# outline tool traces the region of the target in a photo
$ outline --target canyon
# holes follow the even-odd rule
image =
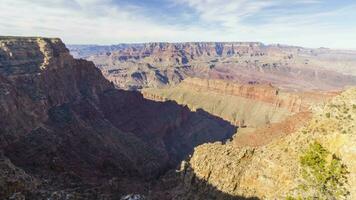
[[[60,39],[0,37],[0,78],[1,82],[0,105],[1,114],[0,145],[2,153],[1,198],[8,198],[15,193],[31,199],[48,198],[64,198],[68,196],[97,199],[100,194],[104,197],[111,187],[120,188],[115,195],[122,195],[133,190],[145,192],[144,184],[157,177],[183,160],[197,145],[208,142],[228,140],[236,131],[236,127],[225,121],[202,110],[191,112],[188,108],[172,102],[156,102],[144,99],[140,93],[118,90],[102,76],[100,70],[91,62],[73,59]]]
[[[254,199],[308,199],[314,197],[318,199],[354,199],[356,194],[355,182],[356,174],[354,162],[356,154],[355,148],[356,118],[356,89],[350,89],[335,97],[325,105],[314,107],[312,117],[302,127],[283,137],[272,141],[260,147],[253,147],[237,145],[233,142],[223,144],[219,142],[201,145],[196,148],[193,155],[188,162],[183,163],[180,170],[181,174],[176,178],[180,180],[180,184],[171,188],[173,199],[231,199],[231,197],[244,197]],[[315,142],[330,156],[326,164],[332,161],[339,164],[338,170],[344,170],[342,177],[334,179],[338,173],[334,171],[323,183],[319,182],[316,187],[314,181],[322,176],[329,176],[322,173],[309,173],[308,176],[302,175],[308,170],[301,160],[306,155],[311,156],[311,160],[318,159],[319,150],[309,151]],[[315,190],[320,184],[324,186],[322,190],[329,191],[321,195]],[[341,181],[332,186],[328,185],[331,180]],[[212,193],[212,188],[219,190],[220,194]],[[209,182],[211,186],[205,186],[200,182]],[[322,170],[321,166],[317,166],[316,170]],[[315,162],[323,162],[322,159]]]
[[[192,42],[190,43],[159,43],[125,44],[106,46],[84,45],[69,45],[69,49],[74,56],[92,61],[101,69],[105,77],[112,82],[119,88],[134,90],[139,90],[145,88],[151,88],[164,87],[168,85],[174,85],[189,77],[193,77],[209,79],[220,79],[243,84],[250,83],[272,84],[281,89],[296,91],[323,91],[339,90],[356,84],[356,72],[354,67],[356,63],[356,51],[348,50],[335,50],[324,48],[314,49],[282,45],[267,45],[257,42]]]
[[[306,199],[312,197],[323,199],[356,199],[356,150],[356,90],[355,51],[318,49],[276,45],[266,45],[257,42],[215,43],[170,43],[124,44],[108,46],[82,45],[65,45],[59,38],[25,37],[0,37],[0,199],[30,199],[77,200],[81,199],[120,200],[145,199],[189,200],[212,199],[220,200],[253,199]],[[315,180],[306,179],[305,173],[314,179],[314,158],[323,161],[321,173],[328,194],[319,191]]]
[[[242,85],[221,80],[191,78],[187,78],[177,85],[166,88],[148,88],[141,91],[145,98],[160,101],[173,100],[179,104],[188,106],[192,110],[203,109],[210,113],[223,119],[238,127],[238,131],[234,136],[234,143],[244,146],[258,146],[269,143],[273,139],[280,137],[297,130],[297,128],[306,123],[311,117],[311,106],[319,104],[324,104],[340,93],[336,92],[289,92],[283,91],[271,85],[255,84]]]

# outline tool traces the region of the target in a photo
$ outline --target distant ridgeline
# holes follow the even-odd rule
[[[214,79],[221,79],[241,83],[255,83],[272,84],[282,89],[307,91],[318,90],[338,90],[351,85],[356,85],[356,51],[321,49],[310,49],[292,46],[274,45],[267,45],[257,42],[192,42],[190,43],[155,43],[133,44],[123,44],[107,46],[89,45],[70,45],[69,49],[74,56],[91,60],[101,69],[105,77],[114,83],[119,88],[134,90],[145,88],[158,88],[176,84],[188,77],[194,77]]]

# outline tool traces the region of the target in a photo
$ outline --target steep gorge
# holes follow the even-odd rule
[[[308,145],[317,142],[331,153],[328,159],[338,158],[347,168],[347,194],[345,198],[354,199],[356,194],[355,147],[356,89],[350,89],[342,93],[332,92],[293,92],[253,81],[244,83],[223,80],[180,77],[179,84],[170,87],[144,89],[140,92],[120,90],[107,80],[93,63],[82,59],[74,59],[60,39],[48,38],[0,37],[0,199],[58,199],[62,200],[97,199],[107,200],[127,198],[126,194],[153,199],[199,200],[204,199],[284,199],[289,196],[308,195],[316,191],[301,192],[298,187],[303,181],[300,157],[306,152]],[[173,52],[179,56],[169,58],[167,62],[185,63],[183,57],[191,46],[157,45],[137,51],[133,46],[126,56],[120,58],[124,61],[130,60],[151,59],[153,53],[163,60]],[[206,45],[191,53],[198,57],[240,55],[234,47],[227,51],[225,47],[214,43]],[[266,47],[258,43],[238,43],[238,50],[247,49],[241,56],[251,57],[250,50],[261,53],[253,56],[262,56]],[[130,89],[138,89],[143,85],[134,83]],[[268,47],[276,50],[277,55],[280,47]],[[346,85],[347,80],[336,87]],[[156,76],[161,72],[153,70]],[[324,87],[335,88],[333,84]],[[180,170],[174,170],[180,164]],[[136,78],[143,74],[136,73]],[[146,65],[151,71],[153,67]],[[185,47],[183,52],[178,49]],[[164,81],[166,76],[160,76]]]
[[[0,195],[2,199],[12,198],[43,199],[51,198],[56,199],[113,199],[132,192],[146,193],[150,181],[176,165],[183,159],[199,144],[216,141],[224,141],[232,136],[236,131],[236,127],[225,121],[200,110],[194,112],[173,102],[156,102],[145,99],[140,93],[115,89],[113,84],[106,80],[92,62],[73,58],[61,40],[52,38],[0,37],[0,148],[1,152]]]

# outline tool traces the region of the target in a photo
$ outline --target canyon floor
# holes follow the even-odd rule
[[[317,49],[257,43],[168,43],[126,44],[107,46],[83,45],[65,45],[59,38],[23,37],[0,37],[0,199],[61,200],[97,199],[104,200],[151,200],[300,199],[356,199],[356,51]]]

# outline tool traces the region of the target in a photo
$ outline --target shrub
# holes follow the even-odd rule
[[[334,154],[332,154],[325,149],[320,143],[314,142],[308,148],[303,154],[300,158],[300,163],[302,170],[302,175],[303,181],[300,186],[303,191],[303,199],[342,199],[348,195],[349,193],[346,188],[347,182],[347,176],[348,172],[346,166],[342,164],[341,160]]]

